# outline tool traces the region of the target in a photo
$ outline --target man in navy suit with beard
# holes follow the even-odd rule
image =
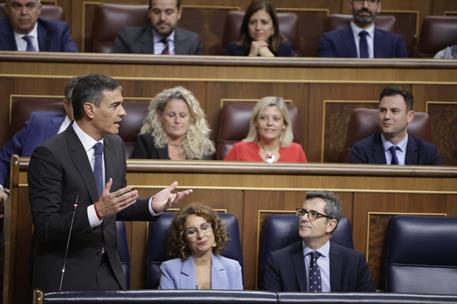
[[[405,44],[401,37],[395,34],[380,29],[375,27],[375,20],[377,15],[381,10],[381,0],[352,0],[350,2],[352,9],[353,18],[350,26],[332,31],[323,34],[320,41],[319,52],[319,57],[338,57],[361,58],[383,58],[406,57],[408,56]]]
[[[9,51],[24,51],[47,52],[78,52],[78,48],[72,37],[67,25],[65,22],[54,20],[48,20],[40,18],[42,6],[40,0],[6,0],[5,5],[5,12],[8,18],[0,21],[0,50]]]
[[[303,207],[296,210],[299,222],[299,234],[302,239],[284,248],[272,252],[268,258],[263,279],[263,289],[276,292],[369,292],[374,291],[373,282],[369,273],[367,264],[362,253],[342,246],[330,240],[331,234],[336,228],[342,214],[339,198],[331,192],[307,192]]]

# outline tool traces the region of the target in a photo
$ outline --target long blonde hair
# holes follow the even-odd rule
[[[249,131],[247,137],[242,141],[255,142],[260,142],[257,126],[257,121],[259,116],[267,107],[274,106],[281,112],[284,124],[287,127],[281,133],[279,141],[281,147],[285,147],[289,146],[292,142],[294,138],[291,123],[291,121],[289,117],[288,110],[283,98],[275,96],[267,96],[259,100],[255,106],[251,115]]]
[[[206,116],[195,96],[188,90],[181,86],[166,89],[159,93],[152,99],[148,108],[148,114],[144,120],[140,133],[149,133],[155,138],[155,145],[158,149],[167,146],[167,137],[159,117],[164,110],[168,102],[172,100],[177,99],[184,101],[189,108],[190,116],[190,121],[183,143],[183,147],[186,159],[201,159],[206,155],[212,155],[215,151],[214,143],[209,138],[211,130],[207,121]]]

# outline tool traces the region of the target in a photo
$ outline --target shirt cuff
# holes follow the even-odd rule
[[[152,201],[154,197],[153,195],[149,200],[148,206],[150,214],[152,215],[150,216],[156,217],[154,216],[158,216],[162,214],[162,212],[155,212],[152,207]]]
[[[89,221],[91,228],[94,228],[98,226],[102,223],[103,219],[101,221],[98,217],[96,213],[94,204],[92,204],[87,207],[87,212]]]

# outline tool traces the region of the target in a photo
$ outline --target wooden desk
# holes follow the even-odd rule
[[[411,90],[415,98],[415,110],[430,113],[434,141],[446,165],[457,165],[457,118],[454,114],[457,110],[457,61],[445,60],[389,59],[364,60],[356,59],[282,58],[261,58],[201,56],[167,56],[96,54],[60,54],[48,53],[26,54],[19,52],[0,52],[0,144],[4,143],[9,135],[8,123],[11,105],[17,97],[37,98],[42,97],[61,98],[65,84],[72,76],[90,73],[103,73],[120,80],[126,102],[133,100],[147,101],[163,89],[182,84],[194,93],[206,113],[215,138],[218,130],[219,112],[223,103],[243,99],[254,100],[268,95],[279,96],[292,101],[298,108],[304,136],[303,146],[311,162],[338,162],[344,146],[348,122],[352,109],[358,107],[372,107],[376,105],[381,89],[389,84],[401,85]]]
[[[270,214],[280,212],[291,212],[302,203],[306,190],[326,190],[335,191],[342,198],[344,214],[352,221],[355,247],[367,255],[370,268],[378,283],[378,287],[382,287],[380,274],[381,258],[386,225],[391,216],[397,214],[425,214],[457,216],[457,167],[401,167],[356,165],[320,164],[312,163],[303,165],[287,164],[272,165],[257,163],[205,162],[203,161],[183,162],[161,161],[128,161],[128,182],[140,191],[142,196],[150,195],[175,180],[179,180],[181,189],[191,188],[195,191],[183,204],[195,201],[205,202],[214,208],[225,209],[237,216],[240,226],[244,259],[244,281],[246,289],[255,289],[259,240],[263,219]],[[19,303],[25,303],[28,284],[30,246],[32,231],[30,209],[28,203],[27,175],[28,159],[21,158],[14,161],[13,168],[11,203],[6,205],[5,245],[4,303],[12,303],[13,298]],[[133,222],[128,225],[128,233],[131,261],[131,289],[142,288],[144,277],[144,265],[147,234],[147,223]]]

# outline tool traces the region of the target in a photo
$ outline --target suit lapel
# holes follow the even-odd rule
[[[292,272],[295,274],[298,286],[300,291],[307,291],[306,274],[306,268],[304,262],[303,249],[302,242],[300,241],[296,243],[297,245],[292,255],[292,263],[293,267]]]
[[[182,267],[180,277],[180,284],[179,288],[184,289],[196,289],[197,283],[196,285],[194,265],[192,257],[188,257],[182,264]]]
[[[374,35],[373,44],[374,58],[380,58],[389,57],[384,54],[383,44],[382,41],[384,40],[383,37],[383,32],[382,32],[378,29],[375,28]],[[378,45],[379,42],[379,47]]]
[[[64,132],[68,135],[67,137],[67,141],[71,159],[76,169],[79,173],[83,182],[86,186],[90,195],[92,202],[98,201],[98,191],[96,185],[95,178],[86,153],[83,146],[75,132],[71,126]]]
[[[227,273],[219,257],[212,255],[211,276],[211,289],[228,289],[229,287],[227,280]]]
[[[343,273],[342,264],[339,258],[339,253],[338,248],[334,247],[331,241],[330,244],[330,249],[329,253],[330,263],[330,278],[331,292],[336,292],[341,291],[342,278],[341,277]]]
[[[346,28],[344,32],[343,31],[344,40],[343,40],[346,47],[346,49],[348,52],[348,56],[357,58],[357,52],[355,43],[354,38],[355,40],[354,35],[351,27],[347,27],[349,28]]]
[[[374,163],[381,164],[386,164],[387,162],[385,155],[384,148],[381,138],[381,134],[379,132],[375,134],[374,133],[372,151],[373,155]]]
[[[141,49],[142,53],[147,54],[154,54],[154,39],[152,27],[153,26],[149,26],[141,36],[140,39]]]
[[[38,21],[38,38],[39,50],[42,51],[49,51],[50,49],[50,39],[48,36],[48,30],[43,26],[39,20]]]
[[[411,134],[408,134],[408,140],[406,150],[405,161],[405,165],[413,165],[418,163],[417,158],[418,160],[418,149],[417,145],[416,140]]]
[[[175,38],[174,36],[175,42],[174,44],[175,48],[175,54],[178,55],[182,54],[186,54],[187,46],[186,42],[187,38],[184,36],[182,34],[181,30],[178,28],[176,28],[175,33]]]

